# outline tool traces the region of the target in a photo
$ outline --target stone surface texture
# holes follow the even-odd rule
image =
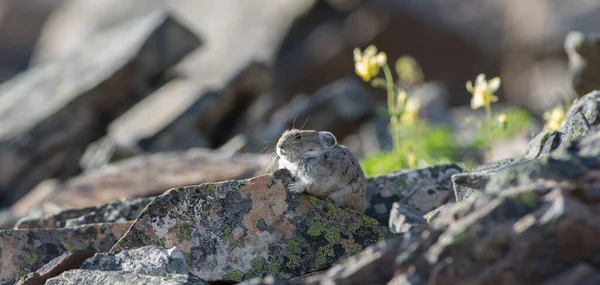
[[[107,252],[127,230],[131,226],[131,222],[124,222],[122,223],[92,224],[75,228],[45,229],[0,230],[0,284],[9,284],[13,283],[26,274],[35,271],[53,259],[68,251],[79,250],[92,250],[98,252]]]
[[[34,272],[29,273],[19,280],[15,285],[43,285],[49,279],[65,271],[79,268],[87,258],[92,256],[97,252],[89,250],[75,250],[66,252],[52,260]]]
[[[396,171],[389,173],[367,178],[367,201],[365,213],[369,216],[376,218],[382,225],[388,225],[390,212],[394,202],[399,202],[406,205],[411,206],[424,213],[426,213],[442,205],[453,198],[452,183],[451,176],[465,171],[457,165],[452,164],[450,165],[439,165],[421,169],[413,169]]]
[[[291,194],[284,189],[293,179],[289,171],[282,169],[271,174],[246,180],[234,180],[218,183],[172,189],[153,200],[111,251],[116,253],[129,249],[152,244],[167,247],[177,246],[185,255],[188,266],[193,274],[208,281],[223,280],[240,281],[265,274],[272,274],[285,279],[328,267],[339,260],[357,253],[380,240],[390,236],[391,232],[373,219],[355,212],[343,210],[332,204],[315,197]]]

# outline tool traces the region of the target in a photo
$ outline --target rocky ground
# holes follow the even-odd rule
[[[592,284],[600,280],[596,257],[600,251],[596,237],[600,234],[599,197],[594,174],[599,165],[600,121],[600,92],[591,92],[574,104],[560,130],[538,135],[555,139],[532,140],[529,154],[505,162],[481,166],[479,171],[468,173],[453,165],[400,171],[368,179],[369,199],[366,215],[343,210],[318,198],[287,193],[284,186],[294,180],[285,169],[252,178],[174,188],[154,198],[123,200],[96,207],[66,211],[36,220],[21,220],[14,229],[0,232],[0,247],[2,251],[2,282],[8,284],[18,280],[21,284],[81,284],[97,284],[101,282],[116,284],[218,284],[234,283],[246,280],[242,284],[357,284]]]
[[[478,170],[468,173],[454,165],[443,165],[422,169],[398,171],[368,179],[368,203],[366,215],[341,209],[323,200],[303,194],[291,194],[284,189],[294,179],[286,169],[250,178],[174,188],[155,197],[121,200],[100,206],[69,210],[37,219],[22,219],[13,230],[0,231],[0,247],[2,251],[2,270],[0,276],[3,284],[100,284],[276,284],[594,284],[600,281],[597,258],[600,248],[597,237],[600,233],[598,182],[595,173],[600,166],[600,92],[594,91],[575,101],[559,130],[542,133],[531,142],[528,154],[503,161],[480,166]]]
[[[334,78],[340,68],[353,63],[345,53],[355,46],[350,39],[336,52],[310,59],[310,36],[297,26],[319,24],[324,35],[341,34],[328,20],[351,22],[356,16],[381,18],[374,42],[385,43],[398,18],[390,16],[398,11],[363,2],[350,14],[324,5],[322,0],[292,8],[280,2],[260,8],[262,24],[241,21],[230,27],[242,27],[248,38],[261,38],[242,47],[220,37],[219,28],[203,36],[194,29],[206,22],[222,28],[225,17],[186,18],[176,13],[151,10],[160,0],[129,16],[135,4],[118,4],[116,0],[104,8],[120,7],[112,17],[92,21],[79,32],[92,35],[80,38],[78,47],[64,48],[50,37],[42,37],[47,49],[38,50],[36,66],[0,85],[0,208],[0,272],[0,284],[473,284],[600,284],[600,215],[600,194],[594,173],[600,168],[600,101],[598,74],[600,51],[597,37],[571,32],[564,41],[570,69],[561,73],[579,95],[558,130],[541,132],[531,140],[523,154],[481,165],[469,172],[454,164],[400,170],[368,178],[366,210],[363,214],[345,210],[318,198],[288,193],[284,188],[295,179],[266,154],[282,131],[292,126],[331,131],[358,155],[364,150],[389,147],[389,140],[370,87],[353,77]],[[441,82],[427,82],[421,91],[431,120],[449,121],[448,94],[465,87],[458,77],[442,78],[437,57],[423,63]],[[496,60],[486,59],[485,35],[476,35],[480,48],[466,47],[461,38],[422,23],[419,30],[441,35],[453,60],[461,60],[463,73],[472,73],[470,61],[487,61],[488,70],[500,69]],[[75,0],[60,13],[67,19],[83,12],[93,19],[94,10]],[[259,51],[267,59],[277,53],[272,42],[280,40],[283,46],[274,65],[247,51]],[[539,50],[511,60],[520,62],[506,70],[516,71],[526,59],[538,57]],[[47,28],[64,33],[69,29],[58,20]],[[446,9],[439,1],[424,1],[423,7]],[[460,35],[465,24],[445,22]],[[290,48],[290,40],[305,37],[299,48]],[[292,19],[301,19],[282,40],[283,31],[292,25]],[[311,94],[296,94],[306,81]],[[276,29],[266,35],[258,32],[268,24]],[[506,93],[520,96],[513,85],[508,84]],[[564,51],[554,45],[545,55]],[[485,16],[492,8],[482,5]],[[408,6],[404,2],[382,4]],[[303,68],[291,68],[300,60]],[[310,10],[301,18],[299,10]]]

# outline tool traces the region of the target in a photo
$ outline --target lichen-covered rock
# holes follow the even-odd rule
[[[53,259],[68,251],[77,250],[93,250],[99,252],[107,252],[127,230],[132,222],[124,222],[122,223],[112,223],[87,225],[75,228],[43,229],[0,230],[0,284],[2,284],[14,282],[27,273],[35,271]]]
[[[237,180],[172,189],[152,201],[110,252],[116,252],[151,244],[167,247],[176,246],[182,250],[192,273],[208,281],[219,280],[230,280],[239,281],[270,273],[285,279],[328,267],[340,259],[358,253],[364,248],[390,235],[390,231],[373,219],[355,212],[342,210],[333,204],[312,196],[291,194],[284,188],[294,180],[288,170],[280,169],[271,174],[246,180]]]
[[[136,18],[91,37],[70,55],[35,67],[3,84],[0,89],[0,168],[2,172],[0,179],[0,203],[6,206],[18,199],[43,180],[52,177],[74,175],[78,170],[78,160],[86,145],[103,134],[108,123],[145,96],[148,92],[139,92],[200,44],[199,38],[166,13],[158,12],[141,18]]]
[[[154,197],[147,197],[145,198],[126,198],[97,207],[91,207],[79,209],[66,210],[54,215],[49,215],[42,218],[34,217],[26,217],[19,220],[15,226],[16,229],[33,228],[50,228],[73,227],[95,223],[115,223],[135,220],[139,214],[143,209]]]
[[[208,283],[188,273],[188,267],[184,255],[176,246],[169,249],[161,248],[154,246],[146,246],[140,248],[121,252],[120,254],[104,253],[99,253],[88,259],[81,265],[80,269],[66,272],[57,278],[51,279],[46,284],[123,284],[129,285],[162,284],[194,284],[203,285]]]
[[[184,151],[159,153],[140,156],[124,160],[100,169],[85,173],[62,182],[48,183],[44,182],[10,208],[16,216],[39,215],[36,211],[40,211],[44,215],[57,213],[57,209],[78,209],[86,207],[97,206],[127,197],[145,197],[161,194],[170,188],[235,179],[244,179],[259,175],[263,175],[267,169],[269,162],[266,156],[255,154],[240,154],[232,155],[213,150],[196,148]]]
[[[75,250],[66,252],[42,266],[42,267],[34,272],[29,273],[19,280],[15,285],[24,285],[45,284],[46,280],[47,280],[60,274],[65,271],[79,268],[87,258],[91,257],[97,252],[88,250]]]
[[[407,232],[415,228],[422,228],[427,226],[427,220],[424,218],[424,214],[417,209],[411,206],[402,204],[394,201],[390,214],[389,223],[389,227],[393,233],[400,233]]]
[[[419,238],[420,232],[413,231],[380,242],[372,246],[367,248],[359,254],[347,259],[343,262],[332,267],[325,272],[316,274],[300,280],[290,280],[289,284],[302,284],[307,285],[330,284],[367,284],[371,285],[382,284],[386,284],[394,275],[395,265],[395,260],[415,242]]]
[[[395,201],[415,208],[424,213],[426,213],[453,199],[452,182],[451,177],[456,174],[465,172],[462,168],[454,164],[440,165],[419,169],[402,170],[367,178],[367,200],[365,214],[376,219],[383,225],[388,225],[390,212]]]
[[[590,173],[587,177],[567,182],[560,182],[548,180],[525,184],[496,193],[482,193],[457,206],[447,224],[438,226],[437,229],[426,230],[415,244],[397,260],[396,268],[397,277],[388,284],[540,284],[557,279],[580,263],[586,263],[598,269],[600,263],[597,257],[600,253],[600,244],[597,239],[600,232],[600,215],[597,210],[600,201],[596,185],[600,182],[599,178]]]

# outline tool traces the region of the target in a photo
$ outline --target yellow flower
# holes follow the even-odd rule
[[[407,99],[405,108],[400,120],[402,124],[411,125],[412,125],[417,121],[420,108],[420,102],[418,98],[413,96]]]
[[[506,114],[502,113],[498,115],[497,120],[498,124],[503,128],[501,129],[506,129],[508,122],[507,123],[507,118]]]
[[[418,64],[414,58],[410,56],[403,56],[398,58],[395,64],[395,69],[401,82],[402,83],[410,86],[414,84],[419,83],[423,80],[423,74]]]
[[[386,63],[387,57],[385,53],[381,52],[377,53],[376,46],[370,45],[365,49],[363,54],[358,48],[354,49],[355,72],[366,82],[369,82],[373,77],[377,76],[381,67]]]
[[[475,83],[475,87],[471,81],[466,82],[466,87],[469,92],[473,94],[471,102],[471,109],[477,109],[483,107],[489,108],[492,103],[497,101],[499,99],[494,94],[498,89],[501,83],[500,77],[496,77],[488,81],[485,80],[485,74],[479,74],[476,79]]]
[[[554,108],[549,112],[545,112],[543,116],[546,121],[546,123],[544,127],[544,130],[549,130],[549,131],[558,129],[560,126],[565,116],[565,111],[563,107],[562,106],[558,106]]]

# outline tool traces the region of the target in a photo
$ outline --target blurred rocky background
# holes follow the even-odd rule
[[[470,94],[464,84],[481,73],[502,78],[499,107],[516,106],[528,112],[533,119],[527,122],[526,131],[495,144],[486,162],[532,152],[529,142],[541,130],[543,113],[567,99],[572,100],[599,88],[600,40],[586,35],[600,28],[600,2],[595,0],[451,0],[249,0],[4,0],[0,2],[0,192],[0,228],[58,227],[84,225],[97,220],[116,223],[96,229],[114,233],[106,244],[92,245],[97,251],[106,252],[154,196],[176,187],[259,176],[275,169],[276,164],[269,154],[282,131],[292,127],[330,131],[359,158],[391,147],[387,117],[379,111],[387,106],[384,92],[365,83],[354,73],[353,49],[373,44],[391,59],[410,54],[419,63],[426,82],[412,93],[422,100],[421,118],[453,127],[460,143],[473,135],[464,123],[467,117],[484,113],[469,109]],[[101,217],[96,207],[115,210],[121,218]],[[385,225],[392,203],[388,201],[382,220]],[[438,204],[452,200],[445,195]]]

